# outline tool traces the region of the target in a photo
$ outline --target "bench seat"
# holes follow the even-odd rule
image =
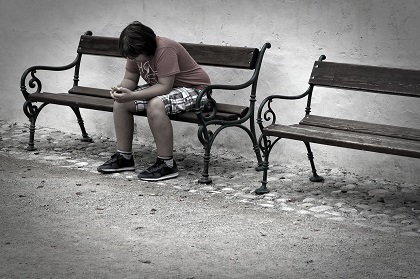
[[[272,124],[266,127],[263,131],[264,135],[303,141],[326,145],[369,151],[388,154],[398,155],[407,157],[420,158],[420,129],[403,128],[395,126],[375,124],[364,122],[351,120],[332,118],[310,115],[302,120],[299,124],[289,125]]]
[[[217,103],[217,109],[218,113],[217,114],[216,119],[225,120],[233,120],[244,117],[250,108],[246,106],[233,105],[231,104]],[[113,100],[110,95],[109,90],[95,88],[89,87],[77,86],[73,86],[69,91],[70,94],[74,94],[84,96],[90,96],[104,98]],[[193,121],[194,123],[198,123],[197,121]],[[187,114],[186,112],[181,114]]]
[[[45,92],[43,93],[34,93],[30,95],[29,100],[33,102],[40,102],[59,105],[63,105],[71,107],[76,107],[95,110],[112,112],[114,100],[111,98],[96,97],[91,95],[87,95],[63,93],[51,93]],[[225,104],[217,104],[217,106],[221,105],[226,112],[220,111],[215,115],[214,119],[219,120],[231,121],[239,119],[243,113],[246,113],[248,107],[243,107]],[[195,111],[190,111],[174,115],[170,115],[170,119],[177,121],[199,124]],[[106,92],[109,96],[109,90],[91,88],[94,92],[102,94]],[[146,112],[140,112],[135,115],[142,116],[146,116]],[[210,113],[204,113],[203,117],[208,117]]]

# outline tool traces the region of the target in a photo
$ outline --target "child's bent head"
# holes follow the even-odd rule
[[[119,48],[121,52],[122,56],[127,58],[132,59],[142,54],[148,56],[154,55],[156,48],[156,36],[153,30],[149,27],[145,25],[138,21],[134,21],[124,28],[120,35],[119,42]]]

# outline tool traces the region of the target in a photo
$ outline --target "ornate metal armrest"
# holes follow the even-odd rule
[[[313,86],[310,86],[308,90],[302,94],[298,95],[271,95],[265,98],[261,103],[258,109],[257,117],[256,119],[258,125],[259,125],[261,132],[265,126],[264,127],[264,122],[268,122],[268,126],[269,125],[276,123],[276,121],[277,117],[275,112],[272,108],[271,105],[273,101],[273,100],[277,99],[290,100],[296,100],[301,99],[307,96],[312,93]]]
[[[25,70],[21,77],[20,89],[26,100],[31,93],[40,93],[42,89],[42,83],[40,79],[35,75],[37,71],[41,70],[50,71],[63,71],[68,70],[74,67],[79,65],[80,61],[80,55],[77,55],[76,59],[71,63],[67,65],[61,66],[32,66]],[[35,87],[35,91],[30,93],[27,91],[27,85],[34,90]],[[78,78],[78,76],[75,76],[75,82]],[[27,79],[30,74],[30,80]]]
[[[199,121],[201,125],[210,125],[214,124],[219,125],[223,125],[223,120],[216,120],[215,117],[218,111],[217,108],[217,103],[215,99],[214,99],[212,95],[215,90],[228,90],[230,91],[244,89],[252,84],[252,80],[245,83],[237,85],[224,85],[218,84],[210,85],[205,88],[199,93],[196,101],[195,110]],[[207,98],[207,104],[204,108],[200,108],[201,101],[205,95]]]
[[[263,121],[268,122],[268,125],[274,124],[276,121],[276,115],[274,111],[271,106],[274,99],[295,100],[304,98],[304,97],[308,96],[307,105],[305,111],[308,116],[311,110],[311,101],[314,84],[310,83],[309,87],[303,94],[297,95],[271,95],[265,98],[261,103],[258,110],[257,117],[256,121],[259,126],[261,131],[264,129]],[[317,61],[322,61],[326,59],[326,55],[321,55]],[[267,109],[264,111],[266,105]]]

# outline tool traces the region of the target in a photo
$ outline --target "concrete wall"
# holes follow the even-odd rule
[[[86,30],[92,30],[95,35],[118,36],[121,29],[134,20],[139,20],[152,27],[158,35],[167,36],[179,41],[244,46],[261,47],[264,42],[272,42],[273,48],[267,51],[261,74],[258,95],[259,101],[271,93],[296,94],[305,91],[313,62],[323,53],[329,61],[371,64],[420,69],[420,31],[420,2],[415,0],[358,0],[316,1],[282,0],[248,0],[238,1],[216,0],[155,0],[151,1],[77,0],[17,0],[11,1],[1,0],[0,15],[0,42],[1,58],[0,92],[1,96],[0,118],[8,121],[27,122],[22,110],[23,98],[19,90],[20,75],[28,67],[34,65],[61,65],[71,62],[74,58],[79,36]],[[381,97],[357,93],[351,98],[344,94],[334,93],[333,99],[328,93],[315,94],[313,111],[319,114],[342,115],[361,120],[385,121],[391,124],[404,125],[419,128],[420,118],[419,103],[394,97]],[[399,180],[418,181],[420,169],[420,160],[329,147],[313,146],[318,166],[343,168],[353,172]],[[99,86],[107,88],[120,81],[123,70],[123,61],[93,60],[87,58],[83,61],[93,70],[82,69],[81,84]],[[38,125],[55,127],[66,131],[79,132],[71,109],[48,105],[38,121]],[[284,164],[290,163],[308,165],[303,143],[284,140],[273,151],[272,162]],[[114,137],[112,114],[103,112],[83,111],[88,132]],[[240,130],[226,131],[216,144],[239,153],[248,153],[250,146]],[[196,125],[175,124],[176,146],[200,143],[195,139]],[[64,74],[51,73],[44,83],[44,90],[59,88],[65,91],[72,85],[72,71]],[[282,122],[286,123],[298,120],[303,115],[304,102],[295,102],[276,106],[283,111]],[[210,74],[214,82],[221,83],[241,78],[242,73],[232,73],[210,70]],[[137,118],[137,137],[150,140],[150,134],[145,119]]]

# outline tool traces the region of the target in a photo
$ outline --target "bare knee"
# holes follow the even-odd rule
[[[147,107],[147,116],[150,122],[156,119],[160,119],[163,115],[165,117],[167,116],[164,103],[158,98],[157,97],[150,100],[149,101]]]
[[[126,102],[124,103],[114,102],[113,107],[113,113],[134,113],[135,111],[135,103],[133,102]]]

